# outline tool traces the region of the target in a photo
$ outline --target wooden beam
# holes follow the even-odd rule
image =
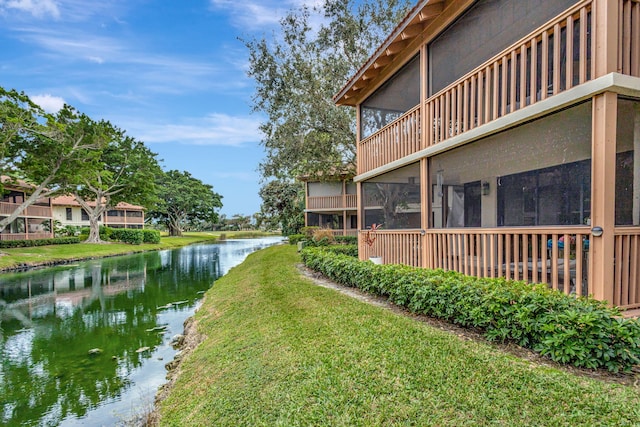
[[[423,30],[424,28],[423,24],[420,23],[418,24],[411,25],[405,28],[400,35],[402,40],[410,39],[415,37],[419,35]]]
[[[381,56],[374,62],[373,67],[375,69],[381,68],[387,65],[392,62],[392,57],[390,56]]]
[[[362,79],[363,80],[370,80],[374,78],[379,75],[379,70],[373,68],[368,70],[363,74]]]
[[[389,45],[385,51],[386,55],[389,56],[395,55],[399,53],[406,47],[408,43],[405,41],[398,41],[400,42],[395,42]]]
[[[419,18],[421,22],[423,22],[436,16],[440,14],[444,9],[444,2],[439,3],[426,5],[423,9],[419,14]]]

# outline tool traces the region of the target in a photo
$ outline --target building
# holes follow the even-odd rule
[[[113,228],[130,228],[139,229],[144,228],[144,207],[121,202],[116,207],[111,209],[104,213],[99,221],[100,225],[107,226]],[[73,196],[59,196],[51,200],[53,211],[53,219],[57,221],[63,226],[68,226],[89,227],[89,216],[76,200]]]
[[[25,240],[51,238],[53,237],[52,224],[52,211],[50,198],[46,197],[38,200],[26,209],[0,233],[0,240]],[[0,193],[0,220],[10,215],[28,198],[33,186],[22,181],[10,182],[8,178],[2,177],[4,188],[4,192]]]
[[[357,236],[357,223],[356,186],[352,179],[352,174],[345,173],[328,180],[322,180],[305,176],[299,178],[305,185],[305,226],[314,226],[332,229],[335,236]]]
[[[385,262],[454,270],[470,275],[506,278],[545,283],[565,293],[588,294],[627,309],[640,308],[640,152],[640,80],[640,2],[633,0],[421,0],[334,98],[337,104],[357,108],[357,202],[360,230],[383,223],[373,247],[358,243],[363,260],[373,251],[383,255]]]

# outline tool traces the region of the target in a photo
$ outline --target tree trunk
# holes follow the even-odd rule
[[[171,224],[170,226],[169,224],[169,234],[170,236],[174,236],[181,237],[182,235],[182,230],[178,227],[174,226],[176,225]]]
[[[90,224],[90,228],[89,235],[86,241],[84,242],[89,243],[102,243],[99,233],[99,227],[98,218],[93,216],[90,216],[89,220]]]

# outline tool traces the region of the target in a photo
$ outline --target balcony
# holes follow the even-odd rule
[[[594,16],[592,9],[595,0],[587,0],[579,3],[554,19],[537,31],[525,37],[486,62],[440,91],[372,135],[360,141],[358,145],[358,174],[362,174],[495,121],[504,116],[537,103],[593,79],[595,75],[595,62],[592,58],[592,52],[597,43]],[[640,78],[640,2],[636,0],[619,0],[619,12],[617,34],[618,41],[617,52],[618,63],[617,72]],[[426,128],[421,130],[421,123],[425,123]]]
[[[31,217],[52,218],[52,210],[50,206],[45,206],[31,205],[24,210],[20,216],[21,217]],[[13,203],[0,202],[0,215],[10,215],[21,205]]]
[[[325,196],[307,197],[307,210],[333,210],[356,209],[357,205],[356,194],[346,194],[348,195],[330,196]]]

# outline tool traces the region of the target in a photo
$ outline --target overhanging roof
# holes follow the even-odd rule
[[[371,81],[375,80],[386,67],[393,62],[394,58],[413,41],[422,35],[428,27],[443,11],[445,7],[445,0],[421,0],[407,15],[369,59],[334,97],[334,102],[339,105],[355,106],[362,89],[368,86]]]

